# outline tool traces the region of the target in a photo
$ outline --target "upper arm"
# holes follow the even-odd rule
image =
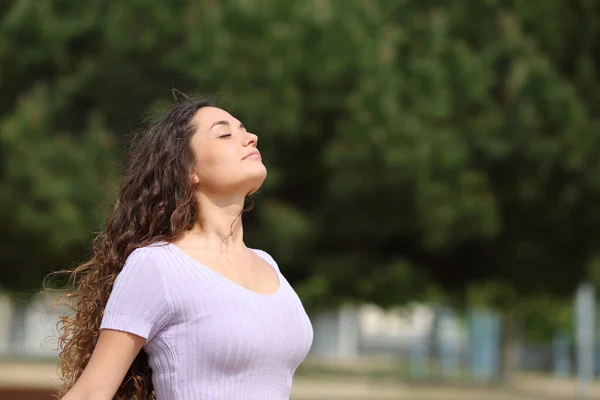
[[[84,371],[73,387],[63,398],[64,400],[95,399],[112,399],[122,382],[133,361],[142,348],[146,341],[144,338],[127,332],[103,329],[100,332],[96,346]]]
[[[122,382],[134,359],[145,344],[171,320],[172,314],[171,300],[162,275],[161,266],[157,259],[156,252],[143,248],[132,252],[115,281],[104,311],[97,342],[87,366],[78,381],[64,398],[66,400],[112,399]]]
[[[134,251],[128,258],[122,270],[115,280],[111,294],[105,307],[100,329],[112,329],[131,333],[144,338],[150,341],[156,333],[169,323],[173,315],[170,294],[163,279],[162,265],[158,262],[156,249],[142,248]]]

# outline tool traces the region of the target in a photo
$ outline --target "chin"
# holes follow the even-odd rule
[[[265,180],[267,175],[266,168],[263,168],[262,172],[256,171],[257,173],[248,176],[247,182],[248,184],[249,189],[247,193],[249,195],[259,190]]]

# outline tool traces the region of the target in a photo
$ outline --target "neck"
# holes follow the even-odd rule
[[[197,201],[199,212],[199,217],[193,228],[189,233],[189,238],[194,240],[194,244],[207,249],[214,249],[241,250],[245,248],[243,240],[243,230],[241,216],[243,209],[245,196],[232,196],[228,197],[210,196],[203,194],[197,194]]]

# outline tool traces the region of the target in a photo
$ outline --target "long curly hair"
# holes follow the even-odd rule
[[[104,230],[94,239],[91,259],[68,273],[71,290],[57,300],[53,306],[67,307],[71,312],[58,316],[59,373],[63,384],[56,394],[60,398],[73,386],[85,368],[96,344],[104,311],[115,280],[129,255],[136,249],[158,241],[173,241],[192,228],[196,220],[197,209],[191,172],[194,164],[194,154],[189,142],[195,130],[192,118],[200,108],[214,105],[211,100],[194,100],[186,99],[177,101],[161,120],[153,124],[134,140],[122,180],[116,204],[109,216]],[[155,398],[147,355],[142,349],[133,362],[115,396],[114,400],[146,400]]]

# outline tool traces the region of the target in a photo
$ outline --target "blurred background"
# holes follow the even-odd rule
[[[0,347],[0,399],[48,399],[56,384],[56,318],[46,310],[58,293],[40,293],[43,279],[50,271],[73,267],[89,256],[90,243],[114,201],[122,160],[130,137],[148,117],[164,111],[173,100],[173,89],[192,95],[213,95],[258,136],[269,175],[245,221],[246,244],[271,252],[302,299],[314,324],[315,340],[310,355],[295,376],[292,399],[555,399],[600,398],[600,340],[595,293],[600,285],[600,2],[593,0],[450,0],[286,0],[0,0]]]

